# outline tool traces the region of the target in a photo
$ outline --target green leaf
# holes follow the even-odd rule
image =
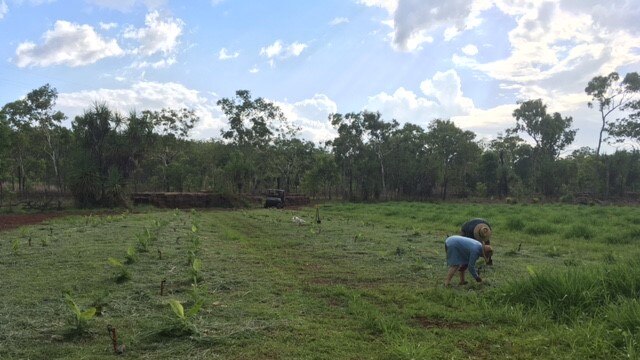
[[[192,224],[191,230],[194,234],[195,233],[198,231],[198,227],[194,224]]]
[[[190,308],[186,315],[187,318],[193,317],[195,315],[199,312],[202,307],[204,301],[200,300]]]
[[[201,260],[196,258],[195,260],[194,258],[192,265],[192,269],[196,272],[200,272],[202,268],[202,262]]]
[[[181,303],[178,301],[174,299],[173,299],[169,301],[170,303],[170,305],[173,311],[179,318],[184,319],[185,317],[184,313],[184,309]]]
[[[528,265],[526,266],[527,270],[531,276],[537,275],[536,274],[536,273],[533,267],[534,266]]]
[[[79,318],[80,318],[83,320],[89,320],[93,318],[96,312],[97,311],[95,307],[91,307],[80,314]]]
[[[65,300],[69,307],[75,314],[78,318],[79,317],[81,316],[81,312],[79,308],[69,294],[65,294]]]
[[[118,260],[114,258],[110,257],[108,259],[109,264],[115,267],[123,267],[124,265]]]

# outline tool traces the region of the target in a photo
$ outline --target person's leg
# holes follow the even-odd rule
[[[468,266],[466,265],[464,265],[459,267],[460,285],[464,285],[468,283],[465,280],[465,274]]]
[[[452,278],[458,269],[460,267],[456,265],[452,266],[450,266],[445,280],[445,286],[449,286]]]

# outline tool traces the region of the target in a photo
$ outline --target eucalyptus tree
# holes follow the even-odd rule
[[[139,117],[134,112],[130,115],[128,125],[124,132],[129,140],[139,140],[131,144],[134,148],[130,156],[130,163],[137,163],[137,159],[144,156],[152,158],[160,169],[162,187],[164,191],[179,190],[183,188],[183,177],[181,173],[188,171],[184,167],[191,164],[181,164],[181,161],[188,162],[186,158],[187,139],[191,130],[199,122],[200,118],[193,110],[185,108],[176,109],[164,108],[160,110],[144,110]],[[169,176],[174,180],[169,182]]]
[[[5,118],[4,114],[0,111],[0,205],[1,207],[4,197],[4,182],[9,176],[9,171],[11,162],[10,155],[12,132],[7,120]]]
[[[357,177],[357,164],[364,162],[364,156],[365,147],[363,139],[364,125],[362,117],[362,113],[348,113],[344,115],[337,113],[329,116],[332,126],[337,129],[338,136],[332,140],[327,142],[327,145],[331,147],[335,160],[341,171],[341,175],[346,187],[345,195],[349,200],[354,200],[354,183]]]
[[[613,114],[618,110],[632,109],[638,105],[637,93],[640,91],[640,78],[637,72],[628,73],[621,82],[618,72],[613,72],[606,76],[597,76],[590,80],[584,91],[593,98],[587,104],[592,109],[597,102],[597,108],[600,114],[601,120],[601,125],[596,152],[596,156],[600,155],[601,146],[605,132],[619,138],[627,137],[624,133],[633,129],[637,123],[633,118],[627,120],[620,123],[609,120],[609,116]]]
[[[234,98],[223,98],[217,101],[217,105],[221,108],[228,120],[229,128],[221,130],[222,138],[229,141],[231,146],[243,153],[241,163],[240,158],[236,155],[233,168],[234,178],[239,179],[238,174],[243,174],[243,178],[252,183],[251,191],[255,191],[264,184],[267,179],[274,176],[270,153],[276,139],[286,140],[294,137],[298,129],[291,125],[282,111],[277,105],[261,97],[253,99],[249,90],[237,90]],[[251,174],[245,174],[246,168],[240,164],[249,163]],[[248,188],[242,185],[237,188]]]
[[[375,155],[379,166],[382,191],[382,196],[387,196],[385,165],[387,156],[392,150],[389,139],[393,136],[393,132],[399,127],[399,123],[395,120],[388,122],[382,121],[380,112],[372,112],[364,111],[362,115],[364,134],[367,144],[371,149]]]
[[[59,137],[60,122],[67,118],[63,113],[54,109],[58,94],[57,90],[47,84],[39,88],[31,91],[22,99],[6,104],[1,111],[9,122],[10,126],[15,130],[16,134],[13,140],[14,152],[17,161],[20,190],[24,192],[27,171],[26,164],[29,158],[40,158],[37,154],[32,153],[41,151],[49,159],[58,190],[62,191],[63,184],[60,169],[60,149],[61,145]]]
[[[518,184],[533,184],[532,177],[532,147],[523,141],[525,140],[514,134],[504,134],[499,133],[496,139],[490,142],[488,151],[496,153],[498,157],[497,178],[497,196],[508,196]]]
[[[333,154],[328,152],[323,149],[317,149],[312,155],[312,163],[310,168],[305,173],[302,182],[302,189],[307,193],[313,196],[322,196],[330,199],[332,196],[336,186],[339,184],[340,178],[340,173]]]
[[[239,146],[243,147],[247,145],[257,147],[264,147],[272,143],[275,137],[290,137],[295,133],[295,129],[288,123],[284,114],[278,106],[268,100],[261,98],[252,99],[250,91],[246,90],[237,90],[234,99],[224,98],[217,101],[217,105],[220,106],[223,112],[228,119],[229,128],[222,131],[222,137]]]
[[[507,130],[508,134],[526,133],[534,142],[533,154],[534,178],[536,179],[537,189],[547,194],[552,194],[558,190],[558,179],[554,174],[554,163],[565,148],[573,142],[577,130],[571,128],[573,120],[571,117],[562,117],[560,113],[556,112],[552,114],[547,113],[547,106],[539,99],[521,102],[518,108],[514,110],[513,116],[516,120],[516,127]]]
[[[436,119],[429,124],[427,133],[425,137],[429,155],[439,163],[439,172],[442,200],[446,199],[450,183],[452,179],[460,179],[460,188],[463,193],[467,192],[468,185],[466,182],[467,178],[472,172],[472,168],[477,161],[481,153],[480,147],[474,142],[475,134],[470,131],[465,131],[457,127],[452,121],[448,120]]]
[[[387,155],[387,167],[388,187],[394,192],[396,196],[405,197],[426,197],[431,194],[435,181],[433,166],[429,161],[425,144],[425,132],[423,128],[417,125],[409,123],[405,123],[402,127],[395,130],[388,139],[388,147],[390,151]]]
[[[276,139],[271,149],[269,161],[272,166],[275,170],[277,178],[277,187],[287,191],[291,191],[299,188],[302,182],[305,173],[312,168],[313,156],[316,150],[315,146],[312,142],[295,139]]]
[[[640,75],[636,72],[627,74],[622,82],[625,90],[628,95],[628,100],[621,108],[621,110],[629,112],[627,115],[619,119],[614,123],[609,126],[608,132],[615,138],[617,142],[621,142],[625,139],[630,139],[640,145]]]

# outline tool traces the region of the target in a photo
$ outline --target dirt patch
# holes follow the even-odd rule
[[[453,329],[467,329],[476,326],[476,324],[465,322],[452,321],[448,321],[443,319],[430,318],[423,316],[417,316],[412,319],[418,326],[425,328]]]
[[[49,213],[27,214],[6,214],[0,215],[0,231],[4,231],[26,225],[29,225],[41,223],[53,218],[56,218],[71,215],[68,213],[64,213]]]

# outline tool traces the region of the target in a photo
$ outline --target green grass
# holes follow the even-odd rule
[[[0,271],[2,278],[0,301],[0,358],[106,359],[114,357],[107,326],[114,326],[129,358],[166,359],[455,359],[516,358],[520,359],[633,358],[639,350],[640,308],[637,301],[640,290],[638,209],[633,207],[588,207],[564,205],[531,205],[433,204],[432,203],[326,204],[320,206],[321,225],[315,224],[315,207],[295,210],[173,211],[146,210],[142,213],[104,216],[75,216],[0,233]],[[480,269],[485,283],[443,288],[442,284],[446,269],[443,242],[447,235],[458,233],[460,224],[472,217],[484,217],[493,225],[494,267]],[[70,310],[67,294],[82,312],[95,308],[96,315],[78,327],[77,314]],[[307,221],[302,227],[291,221],[294,215]],[[181,317],[176,302],[184,309]],[[164,279],[163,297],[159,291]]]

